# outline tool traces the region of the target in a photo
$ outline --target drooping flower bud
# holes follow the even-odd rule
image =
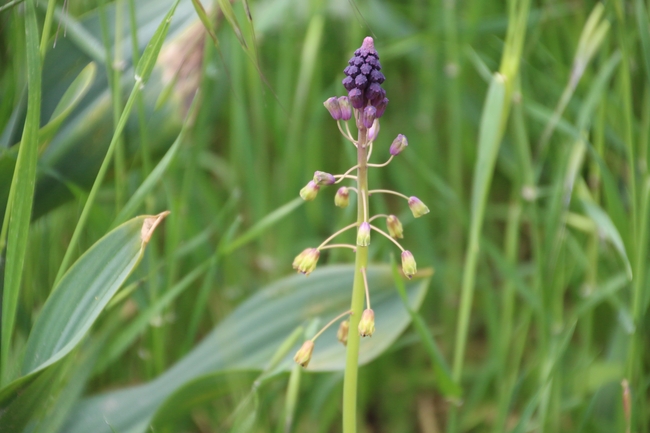
[[[300,191],[300,196],[303,200],[307,201],[311,201],[315,199],[320,188],[318,184],[312,180],[304,187]]]
[[[389,150],[391,155],[395,156],[402,152],[408,145],[408,142],[406,137],[402,134],[398,134],[398,135],[394,140],[391,145]]]
[[[342,343],[345,346],[347,346],[348,335],[349,331],[349,320],[345,320],[340,323],[339,328],[337,332],[337,337],[338,341]]]
[[[342,113],[339,104],[338,97],[329,97],[323,104],[330,114],[334,120],[340,120],[342,117]]]
[[[372,142],[376,139],[380,129],[379,119],[375,119],[372,125],[368,130],[367,137],[368,142]]]
[[[352,106],[347,96],[342,96],[338,98],[338,102],[341,113],[341,120],[347,121],[348,120],[352,117]]]
[[[349,191],[347,187],[343,187],[339,188],[335,196],[335,204],[337,207],[344,208],[348,206],[349,204]]]
[[[336,181],[335,177],[332,174],[320,171],[316,171],[314,174],[313,181],[319,185],[319,186],[324,185],[331,185],[335,183]]]
[[[376,117],[380,119],[383,115],[387,106],[389,99],[385,97],[376,105],[377,110]]]
[[[356,243],[360,246],[368,246],[370,243],[370,230],[371,230],[369,222],[362,222],[358,230]]]
[[[303,367],[307,367],[311,359],[314,347],[314,342],[311,340],[306,340],[297,352],[294,357],[294,361]]]
[[[364,107],[364,109],[362,115],[362,122],[365,128],[371,128],[376,117],[376,111],[377,111],[375,107],[371,105]]]
[[[401,223],[398,218],[394,215],[389,215],[386,220],[387,228],[390,236],[396,239],[399,238],[403,238],[403,227]]]
[[[320,256],[320,251],[315,248],[308,248],[299,254],[294,260],[292,266],[294,269],[303,274],[308,275],[315,269]]]
[[[425,204],[416,197],[412,196],[413,197],[409,197],[408,202],[409,207],[415,218],[417,218],[429,213],[429,209]]]
[[[417,271],[416,261],[415,263],[414,257],[410,251],[406,250],[401,253],[402,265],[402,270],[405,275],[410,279],[414,276]]]
[[[364,105],[364,101],[362,92],[358,89],[354,88],[353,89],[349,91],[348,95],[349,101],[354,109],[361,109]]]
[[[362,314],[361,319],[359,323],[358,329],[360,336],[364,337],[368,336],[372,336],[375,331],[375,322],[374,311],[371,309],[365,309]]]

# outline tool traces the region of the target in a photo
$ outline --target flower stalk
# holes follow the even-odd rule
[[[380,189],[370,190],[368,184],[368,168],[380,168],[387,165],[409,145],[405,135],[399,134],[390,147],[388,161],[378,164],[369,162],[380,128],[379,118],[383,117],[388,101],[385,90],[380,86],[385,79],[372,38],[367,37],[351,59],[344,71],[346,77],[342,83],[348,92],[347,96],[327,98],[324,105],[336,123],[341,134],[356,147],[357,163],[341,175],[316,170],[313,179],[299,193],[306,202],[315,199],[321,188],[337,184],[347,180],[356,182],[356,186],[343,186],[338,188],[334,200],[336,207],[348,207],[350,189],[357,194],[357,217],[355,222],[337,231],[315,248],[308,248],[298,255],[294,261],[293,268],[306,275],[315,269],[321,250],[331,248],[351,248],[355,253],[355,265],[350,310],[333,320],[299,350],[295,358],[297,363],[306,366],[311,358],[315,340],[327,328],[344,315],[349,314],[349,318],[341,323],[336,338],[347,347],[343,391],[343,433],[356,433],[357,393],[359,353],[361,337],[371,337],[375,332],[375,316],[370,303],[371,288],[367,281],[368,251],[372,229],[395,244],[402,251],[402,272],[410,279],[417,271],[414,256],[395,239],[403,237],[403,226],[395,215],[370,215],[369,196],[374,193],[385,193],[397,195],[406,200],[415,218],[425,215],[429,210],[420,200],[395,191]],[[329,244],[335,237],[356,226],[356,245],[344,244]],[[389,234],[369,223],[379,217],[385,218]],[[354,140],[347,120],[354,118],[358,133]],[[356,169],[356,175],[351,174]]]

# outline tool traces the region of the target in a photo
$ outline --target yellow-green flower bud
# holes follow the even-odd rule
[[[320,187],[317,183],[312,180],[305,187],[300,190],[300,196],[303,200],[307,201],[311,201],[315,199],[320,188]]]
[[[372,336],[375,331],[375,326],[374,311],[371,309],[365,309],[362,314],[361,319],[359,323],[358,329],[360,336],[364,337],[368,336]]]
[[[348,335],[349,329],[349,320],[345,320],[340,323],[339,328],[337,332],[337,337],[338,341],[342,343],[345,346],[347,346]]]
[[[396,239],[399,238],[403,238],[403,227],[401,223],[398,218],[394,215],[389,215],[386,220],[387,228],[390,236]]]
[[[311,340],[306,340],[297,352],[294,357],[294,361],[303,367],[307,367],[311,359],[314,347],[314,342]]]
[[[319,186],[324,185],[330,185],[334,184],[336,180],[334,176],[332,174],[320,171],[316,171],[314,174],[313,181],[319,185]]]
[[[335,204],[337,207],[344,208],[348,206],[349,204],[349,191],[347,187],[343,187],[339,188],[335,196]]]
[[[357,238],[356,243],[360,246],[368,246],[370,243],[370,224],[367,222],[363,222],[359,227],[357,234]]]
[[[410,251],[406,250],[401,253],[402,265],[402,270],[405,275],[410,279],[416,274],[417,270],[416,261],[415,263],[414,257]]]
[[[429,213],[429,209],[425,204],[416,197],[412,196],[413,197],[409,197],[408,202],[409,207],[415,218],[417,218]]]
[[[308,275],[315,269],[320,256],[320,251],[315,248],[308,248],[302,252],[294,259],[293,264],[293,268],[299,272],[303,274]]]

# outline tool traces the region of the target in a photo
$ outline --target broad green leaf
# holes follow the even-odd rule
[[[239,307],[210,333],[196,348],[161,376],[149,383],[92,397],[79,404],[63,431],[70,433],[92,432],[96,433],[117,431],[121,433],[144,432],[165,400],[181,389],[191,394],[185,387],[192,383],[202,383],[198,378],[229,370],[265,370],[273,356],[297,327],[315,318],[327,321],[349,308],[354,267],[350,265],[321,267],[307,277],[296,275],[280,280],[261,290]],[[368,274],[376,320],[376,332],[373,337],[361,340],[360,363],[365,364],[382,354],[399,336],[410,322],[410,317],[394,287],[390,266],[382,265],[369,268]],[[319,337],[307,371],[338,371],[344,369],[345,349],[336,339],[336,327],[332,327]],[[426,294],[429,278],[406,282],[408,306],[416,311]],[[293,354],[300,344],[296,344],[279,365],[279,370],[287,371],[293,368]]]
[[[28,339],[22,370],[23,376],[42,369],[62,358],[74,348],[88,331],[101,312],[142,258],[146,246],[155,229],[169,212],[164,212],[156,216],[141,216],[133,219],[116,228],[101,239],[79,258],[62,278],[49,297],[36,321]]]
[[[28,94],[27,115],[24,126],[22,144],[19,149],[18,156],[12,179],[5,216],[0,234],[0,251],[4,248],[5,233],[7,237],[6,263],[2,299],[2,306],[0,360],[0,385],[9,382],[9,364],[12,340],[29,231],[36,179],[36,169],[38,154],[38,133],[40,126],[41,96],[41,62],[38,46],[39,37],[35,6],[35,0],[28,0],[26,6],[25,23]]]

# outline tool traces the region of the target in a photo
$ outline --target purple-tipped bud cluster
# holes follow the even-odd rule
[[[373,120],[382,116],[388,102],[385,91],[381,86],[385,79],[384,75],[381,72],[381,65],[379,61],[379,57],[374,47],[374,40],[370,37],[366,37],[363,42],[362,46],[354,52],[354,56],[349,61],[349,66],[345,68],[344,72],[346,76],[341,82],[348,92],[349,100],[352,106],[357,109],[363,109],[368,106],[374,107]],[[368,124],[364,121],[365,128],[370,128],[372,121]]]

